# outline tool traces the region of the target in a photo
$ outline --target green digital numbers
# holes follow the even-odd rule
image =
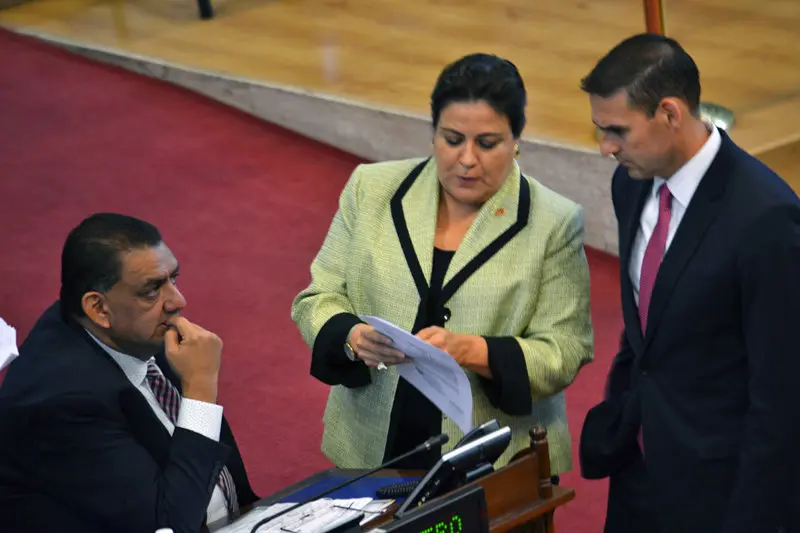
[[[462,533],[463,529],[462,525],[462,521],[459,515],[453,515],[449,522],[442,521],[421,531],[420,533]]]

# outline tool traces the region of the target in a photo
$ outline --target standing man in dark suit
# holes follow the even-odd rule
[[[621,346],[610,371],[605,401],[588,412],[581,438],[581,469],[586,478],[610,477],[606,533],[772,533],[797,530],[798,458],[800,451],[800,404],[796,395],[800,373],[800,341],[796,333],[800,311],[800,207],[797,196],[778,175],[736,146],[725,133],[699,119],[700,86],[698,69],[690,56],[673,40],[657,35],[638,35],[623,41],[602,58],[581,85],[590,96],[593,121],[602,135],[601,151],[620,162],[613,176],[612,197],[618,223],[624,329]]]
[[[177,287],[178,262],[155,227],[141,220],[117,214],[97,214],[86,219],[68,235],[62,254],[62,281],[60,299],[42,315],[19,350],[0,391],[0,529],[17,532],[108,533],[149,533],[166,526],[178,533],[197,533],[206,522],[232,516],[257,499],[249,484],[245,469],[231,432],[216,402],[222,343],[218,337],[179,315],[187,303]]]

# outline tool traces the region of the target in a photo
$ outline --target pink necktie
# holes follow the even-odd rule
[[[666,184],[661,184],[659,191],[659,212],[657,222],[652,235],[647,245],[643,259],[640,278],[639,301],[639,315],[642,334],[645,335],[649,308],[653,289],[658,270],[665,251],[668,236],[671,213],[671,204],[672,196]],[[642,454],[644,454],[641,425],[637,437]]]
[[[657,222],[652,235],[647,245],[642,263],[639,290],[639,316],[642,333],[645,334],[648,314],[653,289],[658,270],[664,254],[667,242],[671,212],[671,204],[672,196],[667,186],[663,183],[659,190],[659,210]]]
[[[177,423],[178,416],[181,398],[177,390],[165,377],[156,363],[151,360],[148,364],[146,377],[148,384],[158,402],[173,424]],[[238,500],[233,479],[227,467],[223,466],[217,484],[222,491],[225,498],[229,513],[232,515],[238,511]]]

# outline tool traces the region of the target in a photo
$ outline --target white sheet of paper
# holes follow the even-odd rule
[[[13,361],[19,354],[18,350],[16,330],[0,318],[0,371]]]
[[[361,521],[362,525],[374,518],[392,504],[395,500],[374,500],[370,498],[357,498],[355,499],[324,499],[316,500],[263,525],[258,529],[258,533],[318,533],[330,530],[337,526],[350,520],[363,513],[364,517]],[[257,507],[234,522],[216,531],[216,533],[249,533],[256,523],[295,504],[292,503],[280,503],[265,507]]]
[[[391,339],[395,348],[409,356],[412,361],[394,366],[399,374],[423,394],[447,416],[453,420],[465,434],[472,428],[473,400],[469,381],[464,371],[450,355],[395,325],[378,317],[370,316],[359,317],[372,326],[380,333]]]

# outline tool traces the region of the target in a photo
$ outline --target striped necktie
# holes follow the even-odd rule
[[[156,399],[173,424],[177,424],[181,398],[177,390],[162,373],[154,360],[149,360],[147,368],[146,380]],[[238,511],[238,500],[234,482],[228,469],[225,465],[220,473],[217,484],[222,491],[225,498],[229,515],[234,516]]]

